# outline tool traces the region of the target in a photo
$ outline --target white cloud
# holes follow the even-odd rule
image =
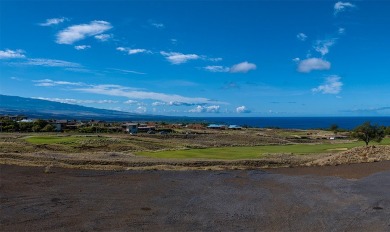
[[[189,110],[189,112],[194,113],[219,113],[220,107],[219,105],[203,106],[199,105],[193,109]]]
[[[241,63],[233,65],[230,69],[230,72],[233,73],[246,73],[251,70],[255,70],[257,68],[255,64],[251,63],[249,63],[246,61]]]
[[[109,69],[125,73],[130,73],[134,74],[145,75],[146,73],[135,71],[131,70],[117,69],[113,68],[109,68]]]
[[[335,3],[334,8],[334,15],[338,15],[337,14],[344,11],[349,8],[352,8],[357,7],[355,5],[349,2],[344,2],[338,1],[340,2]]]
[[[331,65],[331,63],[327,61],[320,58],[309,58],[299,62],[297,71],[306,73],[316,70],[326,70],[330,69]]]
[[[341,35],[345,34],[345,28],[339,28],[338,30],[338,34]]]
[[[132,55],[140,53],[146,53],[150,54],[153,53],[149,50],[145,49],[132,49],[124,47],[117,47],[116,50],[128,53],[130,55]]]
[[[18,81],[22,81],[23,80],[17,77],[13,77],[15,76],[9,78],[12,80]]]
[[[161,51],[160,54],[164,56],[170,63],[175,64],[180,64],[185,63],[190,60],[196,60],[202,58],[198,55],[194,54],[186,54],[175,52],[169,52]]]
[[[198,97],[185,97],[180,95],[172,94],[167,94],[154,92],[142,91],[138,89],[117,85],[90,85],[82,88],[73,89],[76,91],[98,94],[113,96],[127,97],[133,99],[146,99],[155,100],[168,103],[171,102],[180,102],[190,104],[197,104],[214,103],[217,101],[213,101],[206,98]]]
[[[312,91],[315,92],[320,92],[324,94],[339,94],[341,91],[343,84],[340,80],[341,79],[340,77],[336,75],[332,75],[332,76],[327,77],[324,83],[316,88],[313,88]]]
[[[66,85],[76,86],[80,86],[84,85],[84,84],[80,82],[76,82],[60,81],[54,81],[50,79],[43,79],[41,80],[33,80],[33,82],[38,83],[34,85],[37,86],[42,86],[47,87],[51,86]]]
[[[245,61],[246,62],[244,62],[237,64],[236,64],[229,68],[229,67],[222,66],[216,65],[218,66],[207,66],[202,69],[205,69],[206,71],[213,72],[221,72],[240,73],[246,73],[251,70],[255,70],[256,69],[256,65],[252,63],[249,63]]]
[[[103,42],[107,41],[113,37],[111,34],[98,34],[100,35],[95,35],[94,38]]]
[[[166,105],[166,103],[162,102],[154,102],[153,101],[152,106],[159,106]]]
[[[145,91],[135,88],[118,85],[109,84],[95,85],[91,85],[79,82],[55,81],[48,79],[42,80],[35,80],[37,86],[55,86],[60,85],[77,86],[81,86],[77,88],[71,88],[71,90],[76,91],[87,93],[97,94],[110,96],[125,97],[131,99],[145,99],[156,100],[160,102],[164,102],[167,105],[171,103],[174,104],[179,103],[182,105],[192,105],[199,104],[197,105],[212,104],[227,104],[223,102],[214,101],[206,98],[200,97],[187,97],[175,94],[168,94],[153,92]]]
[[[140,106],[134,111],[141,114],[143,113],[146,113],[147,112],[147,108],[143,106]]]
[[[112,28],[112,26],[109,22],[103,21],[93,21],[88,24],[84,24],[74,25],[67,28],[61,31],[57,34],[57,38],[56,42],[59,44],[72,44],[77,41],[83,40],[87,37],[94,36],[102,33]]]
[[[38,25],[43,26],[47,26],[56,25],[61,23],[65,21],[68,21],[68,19],[64,17],[60,17],[62,18],[53,18],[47,19],[45,23],[41,23]]]
[[[211,72],[229,72],[230,70],[230,68],[229,67],[219,66],[207,66],[203,68],[206,69],[204,70]]]
[[[138,101],[132,100],[128,100],[122,103],[127,104],[133,105],[138,103]]]
[[[293,59],[292,60],[292,61],[297,62],[301,61],[299,60],[301,59],[297,57]]]
[[[74,47],[76,50],[84,50],[92,47],[88,45],[78,45]]]
[[[140,53],[144,53],[149,52],[145,49],[130,49],[128,52],[130,55]]]
[[[0,59],[10,59],[21,58],[25,58],[25,55],[22,53],[26,53],[24,51],[19,49],[15,50],[5,49],[7,50],[0,50]]]
[[[66,61],[61,60],[47,59],[33,58],[35,59],[28,59],[28,61],[21,64],[38,66],[53,67],[65,67],[74,68],[78,68],[82,67],[80,64]]]
[[[69,99],[53,98],[35,97],[35,99],[51,101],[63,103],[72,104],[109,104],[118,103],[118,101],[108,100],[87,100]]]
[[[251,111],[244,106],[240,106],[236,108],[236,112],[239,113],[250,113]]]
[[[329,53],[329,48],[335,44],[336,39],[328,39],[326,40],[317,40],[314,45],[313,48],[323,56]]]
[[[156,28],[161,29],[165,28],[165,25],[161,23],[151,23],[152,26]]]
[[[296,36],[298,40],[303,41],[305,41],[307,39],[307,35],[303,33],[298,33],[300,34],[296,34],[298,35]]]
[[[219,57],[215,58],[207,58],[205,59],[211,61],[216,62],[221,61],[224,59],[222,58]]]

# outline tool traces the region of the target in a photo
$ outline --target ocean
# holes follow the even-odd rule
[[[264,128],[272,128],[295,129],[326,129],[335,123],[341,129],[352,129],[363,123],[368,121],[372,124],[376,124],[386,126],[390,126],[390,117],[201,117],[197,118],[186,118],[191,122],[197,122],[210,123],[232,125],[236,125],[253,127]]]

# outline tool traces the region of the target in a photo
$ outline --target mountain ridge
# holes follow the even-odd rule
[[[99,119],[120,121],[123,120],[137,120],[148,119],[163,118],[166,116],[152,115],[145,115],[126,112],[113,110],[101,109],[73,104],[55,102],[46,100],[5,95],[0,94],[0,114],[5,115],[22,115],[33,118],[45,118],[68,119]]]

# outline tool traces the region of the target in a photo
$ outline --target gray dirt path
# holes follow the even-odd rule
[[[188,231],[390,231],[390,171],[382,171],[363,178],[354,180],[333,176],[304,175],[296,176],[272,173],[260,170],[232,171],[111,171],[76,170],[54,168],[52,173],[45,173],[42,167],[22,167],[1,165],[0,197],[0,231]]]

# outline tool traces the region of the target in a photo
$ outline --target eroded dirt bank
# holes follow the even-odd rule
[[[367,171],[371,165],[379,165],[386,170],[390,166],[388,161],[355,165],[356,171],[365,174],[358,177],[345,176],[349,178],[361,178],[353,180],[328,175],[332,174],[332,169],[324,176],[313,175],[323,167],[317,167],[313,171],[305,173],[299,168],[290,169],[295,175],[277,174],[262,170],[212,171],[102,171],[53,168],[46,174],[43,167],[25,167],[5,165],[0,165],[1,175],[0,189],[1,195],[0,222],[0,231],[89,231],[93,230],[108,231],[251,231],[255,230],[268,231],[388,231],[390,227],[390,170],[377,172]],[[334,174],[343,172],[343,164],[333,168]]]

